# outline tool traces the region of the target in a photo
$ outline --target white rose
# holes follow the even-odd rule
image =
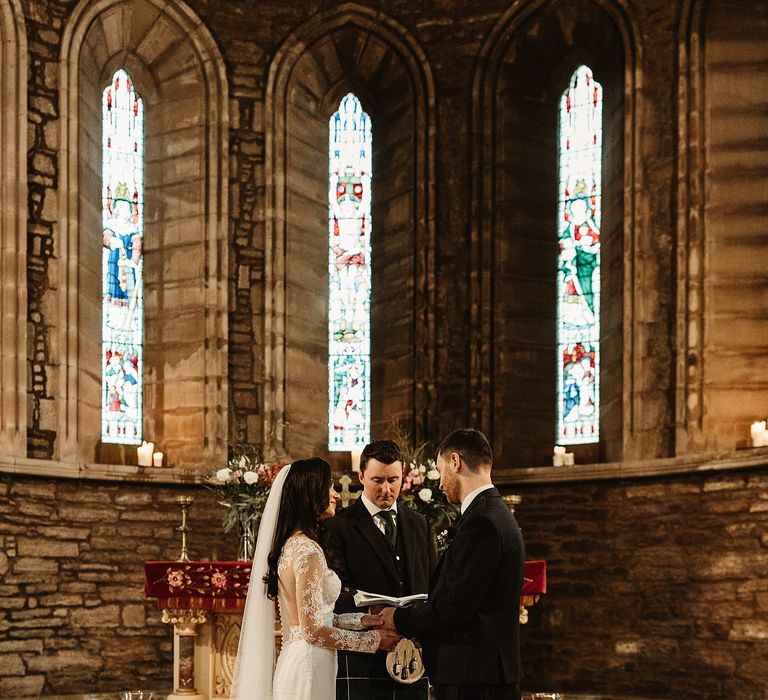
[[[427,471],[426,467],[424,465],[420,465],[419,467],[419,471],[423,474]]]
[[[418,494],[422,501],[429,502],[432,498],[432,490],[428,488],[424,488],[419,490]]]
[[[241,457],[238,463],[238,467],[243,470],[247,465],[247,460],[245,456],[241,456]]]
[[[243,478],[246,484],[255,484],[258,480],[258,473],[253,471],[244,471]]]
[[[434,469],[429,470],[426,475],[428,479],[433,480],[439,480],[440,478],[440,472],[436,469],[432,468]]]
[[[216,473],[216,479],[221,482],[225,482],[228,481],[232,474],[232,470],[229,467],[218,470]]]

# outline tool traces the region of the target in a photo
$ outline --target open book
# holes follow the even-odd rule
[[[404,607],[414,602],[426,601],[428,597],[427,594],[417,594],[401,597],[396,597],[366,592],[359,589],[353,597],[355,603],[357,607],[366,607],[371,605],[382,604],[387,606]]]

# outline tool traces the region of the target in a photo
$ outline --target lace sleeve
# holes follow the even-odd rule
[[[363,613],[343,613],[341,614],[334,615],[334,626],[341,629],[352,630],[356,630],[358,631],[367,629],[362,626],[362,621]]]
[[[356,632],[344,630],[325,624],[323,610],[323,577],[325,569],[324,556],[319,548],[309,548],[297,553],[293,561],[293,565],[296,582],[296,594],[300,632],[303,638],[312,645],[333,649],[373,653],[378,649],[380,638],[378,631]]]

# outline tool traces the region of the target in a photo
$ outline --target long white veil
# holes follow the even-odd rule
[[[271,700],[273,675],[275,660],[275,602],[267,597],[266,585],[262,580],[268,569],[268,556],[273,546],[284,483],[291,466],[286,464],[277,475],[271,487],[259,527],[249,585],[243,617],[230,700]]]

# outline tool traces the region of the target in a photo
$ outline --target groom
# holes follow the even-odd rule
[[[492,452],[486,437],[475,429],[462,429],[450,433],[438,447],[437,467],[441,474],[441,487],[450,503],[461,503],[461,517],[452,543],[441,559],[430,581],[428,602],[400,609],[386,608],[382,613],[385,628],[395,629],[406,637],[418,637],[422,643],[426,669],[437,700],[520,700],[519,605],[523,577],[524,545],[519,527],[491,480]]]
[[[427,592],[429,577],[436,563],[436,553],[431,528],[422,515],[397,501],[402,486],[403,466],[399,447],[392,440],[378,440],[367,445],[361,454],[359,478],[364,490],[354,504],[327,521],[329,532],[327,551],[330,566],[338,573],[343,587],[336,606],[336,613],[359,612],[353,601],[353,595],[358,590],[398,597]],[[339,651],[336,700],[427,700],[427,681],[424,677],[410,686],[393,681],[386,671],[386,653],[380,652],[374,655]]]

